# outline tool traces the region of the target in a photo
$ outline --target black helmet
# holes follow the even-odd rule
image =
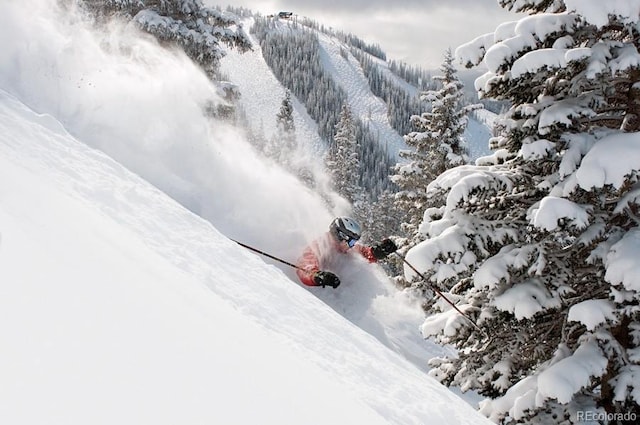
[[[358,239],[360,239],[361,234],[361,230],[360,226],[354,219],[347,217],[338,217],[332,221],[330,227],[330,231],[333,236],[337,238],[337,240],[342,241],[348,242],[350,246],[353,246]]]

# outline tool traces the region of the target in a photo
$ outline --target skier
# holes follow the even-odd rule
[[[384,258],[397,250],[396,244],[388,238],[373,247],[367,246],[357,243],[361,235],[361,230],[359,225],[354,219],[346,217],[338,217],[333,220],[327,233],[310,244],[304,251],[298,262],[297,275],[302,283],[309,286],[330,286],[336,289],[340,284],[340,280],[334,273],[320,269],[331,264],[336,255],[348,253],[351,248],[355,248],[357,252],[370,262],[375,262]]]

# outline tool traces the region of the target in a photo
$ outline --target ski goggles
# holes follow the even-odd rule
[[[350,236],[339,230],[336,231],[339,240],[346,242],[350,248],[354,247],[357,242],[358,238],[354,238]]]

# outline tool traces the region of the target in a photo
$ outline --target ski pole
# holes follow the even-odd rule
[[[478,330],[482,333],[485,334],[484,330],[479,327],[474,321],[463,312],[450,300],[437,288],[433,285],[429,283],[425,276],[421,273],[410,263],[403,256],[396,252],[397,255],[402,259],[404,263],[414,271],[423,281],[429,285],[431,289],[453,308],[462,316],[468,321]]]
[[[289,266],[299,270],[303,270],[302,268],[296,265],[281,259],[265,252],[245,244],[238,241],[230,238],[232,241],[245,248],[264,256],[272,259]]]

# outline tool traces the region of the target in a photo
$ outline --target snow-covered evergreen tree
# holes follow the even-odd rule
[[[487,335],[479,333],[461,317],[437,300],[429,302],[429,315],[422,328],[425,337],[431,335],[460,347],[459,358],[434,361],[434,374],[446,382],[468,389],[474,388],[490,398],[481,405],[481,411],[494,420],[506,423],[581,423],[585,417],[618,418],[631,413],[635,424],[640,413],[640,267],[636,257],[640,244],[640,95],[640,17],[638,3],[594,0],[500,0],[503,7],[530,12],[531,16],[499,26],[494,33],[482,36],[457,49],[456,55],[471,66],[483,60],[489,71],[475,82],[481,96],[510,101],[513,106],[501,117],[503,133],[492,141],[496,153],[476,163],[448,170],[427,187],[427,195],[435,205],[426,212],[420,231],[428,238],[409,252],[408,257],[432,282],[446,289],[461,309],[474,318]]]
[[[250,40],[235,16],[230,13],[226,13],[214,8],[204,6],[202,0],[82,0],[91,10],[97,13],[102,17],[115,13],[125,16],[133,21],[142,29],[148,32],[164,42],[174,43],[180,46],[190,58],[199,63],[214,80],[220,59],[225,55],[221,45],[225,44],[236,48],[242,51],[248,50],[251,46]]]
[[[463,85],[457,75],[457,71],[453,63],[454,59],[452,53],[449,48],[445,53],[444,61],[441,68],[443,74],[432,78],[437,81],[443,86],[440,90],[432,90],[423,95],[423,99],[429,102],[432,108],[431,112],[423,115],[421,119],[429,121],[429,128],[434,130],[432,136],[438,136],[440,140],[436,147],[444,156],[440,162],[445,169],[468,163],[468,147],[463,135],[468,123],[468,115],[471,111],[482,108],[481,104],[464,105]]]
[[[392,180],[400,189],[396,196],[396,207],[407,215],[404,230],[408,236],[414,236],[427,206],[426,186],[445,170],[468,162],[466,143],[463,136],[467,123],[467,113],[482,106],[478,105],[462,105],[463,85],[458,78],[451,51],[447,50],[441,70],[444,75],[433,77],[442,84],[440,89],[423,92],[420,97],[430,104],[430,111],[411,117],[411,122],[416,130],[405,136],[405,142],[412,149],[401,151],[400,156],[406,161],[397,165]]]
[[[287,90],[281,105],[280,110],[276,116],[278,134],[282,139],[281,143],[285,151],[291,152],[295,150],[296,146],[295,129],[295,125],[293,115],[293,107],[291,99],[291,92]]]
[[[325,160],[326,168],[332,178],[334,190],[350,202],[353,208],[352,214],[363,227],[362,241],[370,243],[380,241],[399,228],[399,221],[393,207],[393,195],[388,189],[375,198],[366,193],[360,182],[362,162],[360,158],[361,147],[358,139],[356,122],[348,105],[341,107],[340,119],[335,128],[334,144],[327,154]]]
[[[293,115],[293,106],[291,102],[291,92],[287,89],[279,111],[276,115],[276,132],[272,139],[264,145],[263,151],[265,155],[273,159],[282,165],[290,169],[293,169],[292,161],[297,147],[295,129],[295,125]]]
[[[356,136],[356,129],[352,113],[348,105],[344,104],[341,109],[339,120],[335,127],[334,144],[329,150],[325,162],[328,171],[332,178],[335,191],[352,203],[356,202],[357,198],[361,191],[359,183],[359,174],[360,162],[358,156],[358,148]]]

